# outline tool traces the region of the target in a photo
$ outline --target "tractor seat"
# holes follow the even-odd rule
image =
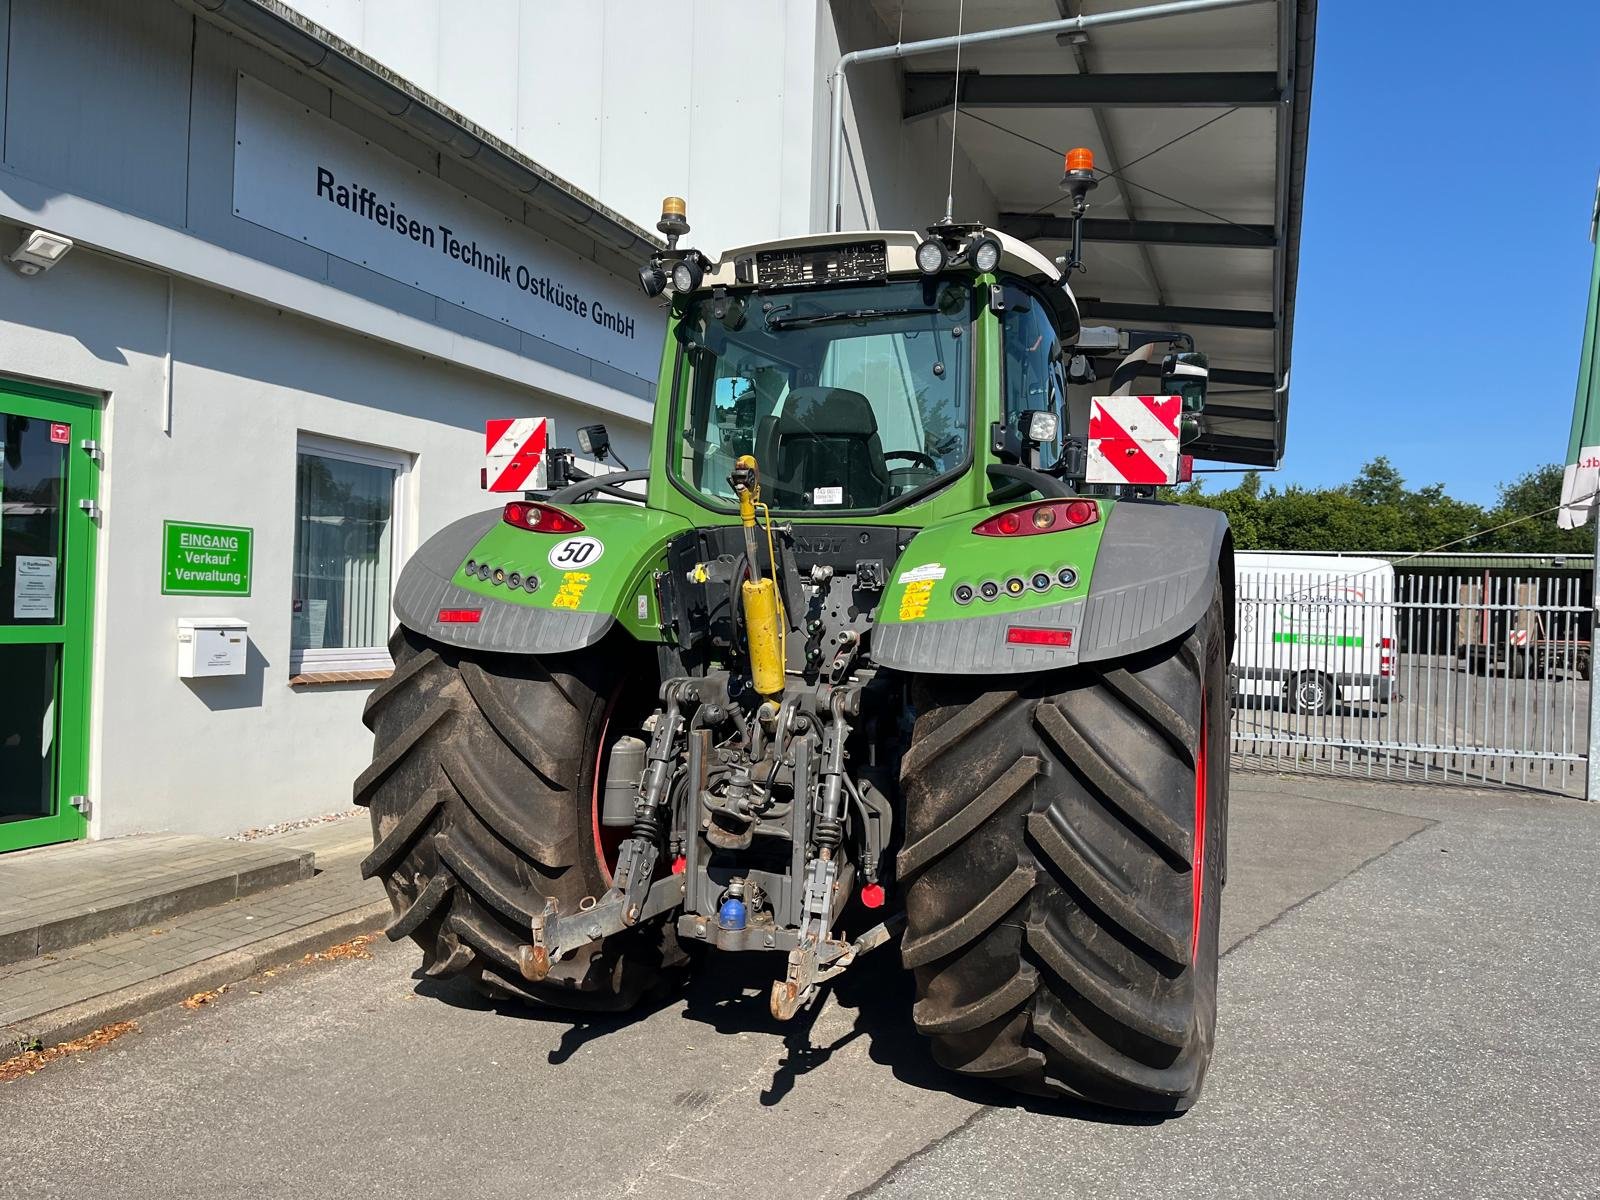
[[[874,412],[866,395],[849,389],[816,386],[793,388],[785,398],[782,412],[763,419],[758,441],[762,471],[777,508],[813,508],[811,493],[818,487],[842,488],[841,509],[877,508],[887,502],[890,493],[888,475]]]

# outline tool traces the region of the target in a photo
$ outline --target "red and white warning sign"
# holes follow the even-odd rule
[[[50,439],[52,443],[61,444],[69,444],[71,440],[71,424],[58,422],[50,424]]]
[[[1092,397],[1088,436],[1087,482],[1110,484],[1170,484],[1178,481],[1180,462],[1180,421],[1182,413],[1182,396],[1117,396]]]
[[[511,492],[543,489],[549,485],[546,456],[553,434],[552,422],[547,418],[490,419],[486,425],[486,465],[484,485],[488,491]]]

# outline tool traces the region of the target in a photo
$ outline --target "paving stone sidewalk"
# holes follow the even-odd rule
[[[0,1059],[15,1045],[51,1044],[246,976],[355,934],[382,928],[390,914],[380,883],[359,877],[359,861],[371,848],[370,828],[364,815],[260,839],[253,845],[314,852],[316,873],[310,877],[109,937],[0,966]]]

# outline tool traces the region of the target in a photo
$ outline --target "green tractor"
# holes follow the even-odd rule
[[[1160,397],[1133,397],[1153,419],[1069,421],[1068,378],[1082,378],[1079,311],[1060,268],[1021,242],[982,226],[800,237],[708,257],[677,245],[687,229],[680,200],[663,206],[667,247],[640,271],[645,291],[670,303],[648,469],[586,475],[567,451],[523,447],[547,477],[505,505],[446,526],[408,562],[395,590],[394,670],[365,707],[376,751],[354,794],[371,811],[376,843],[362,870],[383,879],[397,914],[388,935],[420,943],[427,976],[464,976],[491,995],[574,1009],[623,1010],[674,986],[710,951],[772,953],[772,1014],[788,1020],[867,951],[893,941],[915,980],[914,1020],[944,1067],[1021,1091],[1134,1110],[1179,1112],[1197,1098],[1212,1050],[1227,821],[1232,552],[1226,521],[1209,510],[1154,502],[1152,487],[1111,483],[1140,462],[1169,482],[1177,442],[1202,419],[1203,356],[1169,354]],[[604,460],[606,433],[584,429],[582,449]]]

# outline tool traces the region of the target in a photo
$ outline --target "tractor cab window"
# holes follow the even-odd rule
[[[1019,291],[1026,301],[1009,305],[1002,317],[1004,355],[1002,368],[1005,416],[1013,428],[1021,413],[1032,410],[1044,410],[1057,414],[1059,432],[1057,441],[1040,448],[1041,464],[1046,467],[1052,465],[1059,454],[1059,438],[1067,432],[1066,389],[1059,338],[1043,301]]]
[[[759,463],[764,497],[774,509],[790,511],[873,511],[930,491],[964,468],[970,456],[972,292],[964,281],[918,280],[886,285],[691,300],[677,328],[686,377],[675,435],[680,444],[674,463],[680,482],[716,503],[733,503],[728,477],[739,455],[753,454]]]

